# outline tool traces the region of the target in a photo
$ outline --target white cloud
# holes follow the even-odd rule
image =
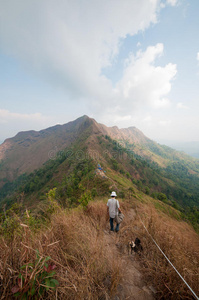
[[[167,0],[167,4],[168,4],[172,6],[176,6],[178,4],[178,0]]]
[[[166,0],[166,2],[161,2],[160,4],[160,8],[163,9],[167,6],[165,5],[170,5],[174,7],[175,6],[179,4],[180,3],[179,0]]]
[[[128,36],[132,36],[147,29],[152,24],[157,23],[157,16],[162,2],[158,0],[125,1],[119,0],[76,0],[72,1],[68,0],[41,0],[30,1],[24,0],[7,0],[0,3],[1,14],[0,41],[2,50],[6,54],[14,56],[31,72],[31,71],[41,78],[51,82],[51,84],[65,90],[68,98],[78,99],[90,111],[90,115],[98,116],[101,120],[113,119],[114,111],[114,119],[124,123],[136,120],[136,111],[143,107],[160,109],[170,106],[169,94],[172,80],[176,77],[177,65],[169,63],[164,66],[159,66],[157,59],[163,55],[164,48],[162,42],[149,47],[145,50],[141,50],[141,45],[137,44],[140,50],[136,53],[131,53],[125,63],[122,77],[113,89],[113,83],[103,74],[103,68],[110,66],[116,59],[123,41]],[[38,124],[47,124],[48,120],[41,114],[24,115],[1,111],[2,116],[1,122],[13,123],[20,119],[21,127],[25,131]],[[168,0],[166,4],[175,5],[177,1]]]
[[[112,83],[101,73],[103,68],[111,65],[113,60],[117,55],[123,39],[128,35],[135,35],[138,31],[147,29],[151,23],[157,23],[157,13],[159,9],[160,0],[152,0],[128,1],[124,2],[119,0],[98,0],[94,1],[80,0],[71,1],[37,0],[33,2],[24,0],[17,2],[13,0],[8,0],[1,3],[1,20],[0,43],[5,52],[14,55],[22,61],[26,63],[28,68],[32,69],[48,80],[50,80],[54,85],[58,85],[65,89],[77,98],[82,96],[92,104],[92,99],[103,99],[112,93]],[[159,44],[155,47],[149,47],[145,55],[141,52],[137,54],[135,68],[141,60],[145,65],[152,63],[156,56],[162,53],[163,45]],[[124,76],[128,76],[133,62],[131,57],[131,61],[129,66],[125,71]],[[161,101],[156,95],[156,106],[164,105],[165,101]],[[124,87],[124,96],[130,92],[130,88],[127,83]],[[146,83],[148,76],[144,75],[143,83]],[[164,69],[159,70],[155,68],[154,70],[160,74]],[[170,64],[164,68],[174,68]],[[143,70],[145,71],[152,72],[152,70]],[[140,70],[139,76],[142,75]],[[95,100],[93,105],[96,105]]]
[[[171,124],[171,120],[160,120],[159,123],[159,125],[166,127]]]
[[[144,123],[148,123],[152,121],[152,117],[153,116],[149,115],[147,116],[142,120]]]
[[[199,62],[199,51],[197,54],[197,59]]]
[[[171,141],[185,141],[185,137],[186,137],[186,141],[198,141],[198,117],[196,116],[190,115],[188,116],[184,116],[184,118],[180,117],[182,116],[177,116],[171,120],[165,120],[165,124],[163,121],[163,133],[162,137],[166,140]],[[160,138],[161,138],[160,131],[160,127],[159,130],[157,125],[157,129],[155,133],[155,131],[153,131],[153,135],[155,135]]]
[[[16,134],[20,131],[32,130],[32,129],[36,130],[40,130],[41,128],[45,128],[55,123],[53,119],[43,115],[39,113],[31,114],[26,114],[14,113],[4,109],[0,109],[0,136],[1,140],[5,139],[5,138],[14,136]]]
[[[116,123],[121,122],[128,121],[132,119],[131,115],[127,115],[125,116],[116,116],[114,119],[114,120]]]
[[[49,118],[44,116],[40,113],[28,114],[14,113],[4,109],[0,109],[0,122],[5,123],[16,120],[21,121],[21,120],[24,121],[29,122],[33,121],[42,122],[46,122]]]
[[[181,102],[177,103],[177,108],[182,109],[189,109],[189,107],[185,105]]]
[[[89,1],[85,0],[63,1],[45,0],[41,1],[37,0],[33,2],[24,0],[17,2],[14,0],[8,0],[1,3],[1,21],[0,42],[5,51],[14,55],[22,60],[26,60],[30,67],[35,69],[41,74],[55,83],[64,86],[73,93],[78,94],[95,94],[96,89],[100,93],[102,83],[109,88],[109,83],[107,79],[100,76],[102,68],[111,65],[112,60],[118,53],[121,40],[128,35],[135,35],[139,30],[144,30],[152,23],[156,23],[156,12],[158,8],[159,0],[147,1],[149,0],[131,1],[124,2],[117,0],[112,0],[108,1],[104,0]]]
[[[124,74],[122,79],[117,85],[117,93],[124,99],[122,104],[122,108],[127,107],[127,109],[132,108],[138,106],[147,106],[155,108],[165,107],[169,106],[170,102],[167,96],[171,89],[171,82],[175,77],[177,70],[176,65],[169,63],[165,67],[155,66],[155,60],[163,54],[163,44],[158,44],[155,46],[151,46],[147,48],[145,52],[138,51],[136,55],[131,54],[127,62],[124,70]]]

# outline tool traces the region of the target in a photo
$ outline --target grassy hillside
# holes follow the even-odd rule
[[[196,166],[196,171],[189,173],[188,161],[171,161],[167,167],[162,168],[156,163],[135,153],[131,147],[126,148],[106,135],[98,134],[91,134],[92,128],[88,127],[70,147],[56,153],[56,156],[45,163],[42,168],[36,170],[29,174],[24,174],[20,176],[14,182],[7,182],[0,191],[0,197],[1,207],[10,205],[21,199],[27,207],[34,207],[45,198],[45,194],[51,189],[56,187],[56,197],[63,206],[68,207],[75,207],[84,196],[88,198],[93,197],[107,195],[111,189],[116,190],[121,198],[128,196],[130,190],[137,188],[144,193],[169,205],[179,210],[185,219],[189,219],[196,228],[199,221],[199,180]],[[99,163],[103,169],[101,176],[97,173]]]
[[[62,126],[57,126],[38,132],[33,131],[19,134],[2,145],[0,149],[1,169],[0,208],[0,299],[23,299],[109,299],[115,296],[129,298],[124,282],[127,280],[128,266],[134,267],[134,260],[126,254],[126,246],[129,241],[138,237],[142,240],[144,250],[141,256],[134,257],[139,261],[139,269],[148,287],[152,286],[156,291],[155,297],[159,299],[193,299],[191,293],[162,255],[143,226],[144,223],[148,231],[195,292],[198,292],[199,233],[199,161],[193,159],[168,147],[159,145],[147,138],[137,128],[132,128],[119,130],[117,127],[109,128],[85,116]],[[125,215],[119,234],[112,238],[108,232],[109,226],[106,214],[106,202],[112,190],[116,191]],[[144,293],[140,285],[134,287]],[[123,259],[126,267],[121,263]]]
[[[0,225],[0,264],[1,284],[0,295],[1,299],[25,299],[111,299],[115,296],[121,297],[125,292],[124,279],[129,268],[135,263],[145,280],[147,287],[152,286],[156,292],[155,297],[159,299],[193,299],[192,294],[177,274],[161,254],[144,228],[142,222],[144,223],[148,231],[195,292],[199,292],[198,270],[199,256],[199,237],[190,226],[182,221],[179,212],[163,203],[148,196],[137,190],[130,190],[128,197],[120,201],[125,217],[118,234],[111,238],[111,243],[107,245],[107,237],[109,225],[106,215],[106,197],[93,201],[82,201],[77,208],[67,209],[60,205],[56,197],[56,189],[49,191],[45,200],[33,211],[25,210],[21,202],[15,205],[1,216]],[[141,239],[144,250],[141,255],[128,256],[126,245],[136,237]],[[112,254],[114,244],[118,250]],[[127,261],[127,266],[120,260]],[[134,294],[135,298],[140,296]]]
[[[0,191],[1,202],[0,223],[0,265],[1,285],[0,294],[2,299],[20,299],[41,299],[113,299],[114,295],[122,299],[123,295],[128,295],[124,282],[130,266],[134,267],[134,260],[138,261],[138,267],[148,287],[152,286],[156,293],[153,298],[164,299],[193,299],[192,294],[160,252],[145,229],[143,223],[151,235],[195,292],[199,293],[198,287],[199,237],[197,233],[199,218],[197,197],[198,187],[197,174],[192,174],[185,168],[187,161],[182,160],[163,167],[151,160],[134,152],[133,145],[126,146],[101,133],[96,127],[85,126],[84,129],[71,145],[56,153],[55,157],[44,163],[42,167],[29,174],[20,175],[14,182],[7,182]],[[112,190],[116,190],[125,216],[118,235],[111,237],[111,242],[107,243],[109,225],[106,215],[106,202]],[[126,245],[137,237],[141,239],[144,250],[141,256],[128,256]],[[103,169],[99,171],[98,163]],[[190,224],[190,220],[195,229]]]
[[[29,174],[30,173],[39,168],[47,161],[56,157],[56,154],[63,150],[67,147],[71,147],[73,143],[83,135],[83,136],[91,134],[90,127],[91,120],[88,117],[84,116],[74,121],[63,125],[57,125],[38,132],[34,131],[20,132],[14,137],[6,140],[0,147],[0,187],[2,187],[6,182],[15,180],[19,176],[25,173]]]
[[[29,174],[35,170],[41,168],[43,164],[50,159],[54,159],[58,154],[63,153],[69,148],[73,147],[74,144],[79,144],[81,149],[88,139],[89,141],[88,149],[94,152],[98,157],[107,154],[101,150],[106,151],[106,145],[99,148],[99,142],[104,144],[103,137],[107,137],[117,142],[114,148],[109,155],[114,156],[114,152],[118,152],[118,148],[125,148],[130,152],[153,165],[163,169],[168,168],[168,173],[172,169],[177,169],[177,171],[183,171],[187,176],[192,175],[199,177],[199,161],[190,157],[189,156],[165,146],[161,146],[148,138],[140,131],[136,128],[132,127],[125,129],[120,129],[116,127],[107,127],[86,116],[84,116],[72,122],[62,125],[57,125],[38,132],[34,131],[20,132],[14,137],[6,140],[0,147],[0,187],[7,183],[16,179],[21,175],[25,173]],[[81,154],[78,155],[79,147],[73,151],[73,156],[78,159]],[[95,140],[97,136],[100,140]]]

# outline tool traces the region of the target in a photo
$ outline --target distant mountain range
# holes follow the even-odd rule
[[[167,145],[179,151],[182,151],[191,156],[197,158],[199,158],[199,141],[185,142],[173,142],[169,141],[165,143],[167,144]]]
[[[146,193],[156,197],[163,192],[170,203],[178,202],[182,206],[199,206],[199,161],[183,153],[166,146],[161,145],[149,139],[139,130],[135,127],[131,127],[124,129],[120,129],[116,126],[112,127],[108,127],[95,121],[87,116],[83,116],[72,122],[62,125],[58,125],[39,131],[28,131],[18,133],[15,137],[7,139],[4,143],[0,145],[0,201],[15,201],[18,192],[24,192],[28,199],[37,199],[46,191],[50,188],[56,187],[61,190],[59,197],[64,199],[69,197],[71,186],[67,183],[65,189],[60,188],[64,185],[63,180],[67,181],[67,178],[77,178],[78,184],[71,189],[78,190],[80,184],[85,188],[98,189],[98,193],[103,193],[104,188],[97,188],[102,185],[95,186],[95,182],[89,180],[89,184],[85,185],[86,176],[92,176],[99,163],[106,172],[107,184],[106,189],[112,186],[123,192],[133,184]],[[75,197],[79,197],[77,192]],[[77,171],[80,167],[81,171]],[[74,197],[72,193],[70,197]]]

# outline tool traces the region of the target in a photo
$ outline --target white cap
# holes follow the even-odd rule
[[[111,194],[111,197],[116,197],[116,195],[117,197],[116,192],[113,191]]]

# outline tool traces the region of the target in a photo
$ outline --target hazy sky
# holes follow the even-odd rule
[[[38,130],[60,123],[66,123],[85,114],[109,126],[116,125],[121,128],[135,126],[150,138],[156,141],[199,141],[199,4],[199,0],[59,0],[0,0],[0,142],[8,137],[14,136],[17,132],[31,129]]]

